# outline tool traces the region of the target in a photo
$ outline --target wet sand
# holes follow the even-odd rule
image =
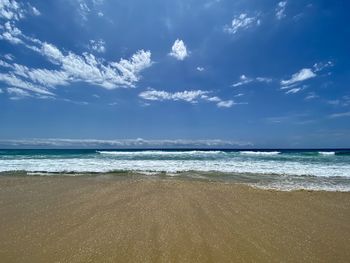
[[[350,193],[312,192],[304,191],[282,192],[254,189],[244,185],[156,178],[150,179],[123,176],[117,178],[103,177],[18,177],[0,176],[0,262],[7,262],[350,262]]]

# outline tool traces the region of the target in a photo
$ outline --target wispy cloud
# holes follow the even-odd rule
[[[228,25],[224,26],[224,31],[231,34],[235,34],[240,30],[248,29],[249,28],[255,25],[259,25],[260,24],[260,20],[257,16],[253,17],[249,17],[248,14],[244,13],[235,16],[231,22],[231,25]]]
[[[281,19],[285,17],[286,17],[285,12],[286,7],[287,3],[287,1],[282,1],[278,3],[276,8],[275,10],[276,14],[276,18],[280,20]]]
[[[294,94],[299,92],[307,88],[309,86],[305,85],[300,85],[304,82],[311,79],[318,77],[319,72],[321,72],[328,68],[332,67],[335,65],[330,61],[329,61],[325,63],[323,62],[315,63],[312,68],[303,68],[297,72],[293,74],[292,75],[289,79],[285,79],[280,81],[281,88],[279,89],[284,90],[286,90],[284,94]],[[311,99],[316,97],[311,95],[310,95],[305,98],[306,99]]]
[[[310,68],[303,68],[298,72],[292,75],[290,79],[280,81],[282,86],[287,86],[300,82],[313,78],[317,76]]]
[[[111,62],[96,57],[92,54],[86,52],[81,55],[76,54],[70,51],[62,51],[54,45],[25,35],[11,22],[7,21],[4,26],[0,26],[0,38],[9,42],[15,45],[21,45],[35,52],[39,55],[45,58],[58,68],[54,70],[42,68],[41,69],[33,68],[18,64],[0,61],[0,66],[8,69],[8,73],[0,73],[0,81],[4,82],[10,86],[25,89],[28,91],[46,94],[53,95],[53,92],[47,89],[67,85],[73,82],[84,82],[89,84],[103,87],[107,89],[113,89],[121,87],[134,87],[136,82],[140,81],[140,72],[152,65],[151,56],[151,51],[138,50],[130,59],[122,59],[118,62]],[[98,49],[102,51],[101,45]]]
[[[335,113],[328,116],[330,118],[339,118],[346,117],[350,117],[350,111],[347,112]]]
[[[334,66],[334,63],[332,61],[328,61],[326,62],[319,62],[314,64],[313,66],[314,72],[318,72],[323,71],[323,70]]]
[[[199,65],[196,69],[197,71],[202,72],[206,69],[203,67],[199,67]]]
[[[95,14],[101,17],[103,16],[103,14],[100,9],[100,7],[104,2],[104,0],[74,0],[76,1],[72,1],[72,3],[76,9],[78,14],[81,19],[81,20],[83,23],[87,22],[89,17],[91,14]]]
[[[183,101],[191,103],[196,103],[200,101],[204,101],[216,103],[217,107],[223,107],[230,108],[235,104],[233,100],[223,100],[216,96],[209,96],[210,91],[195,90],[184,91],[171,93],[172,92],[160,91],[152,89],[148,89],[148,90],[141,92],[139,95],[142,99],[152,101]]]
[[[31,96],[30,93],[22,89],[17,88],[13,87],[11,88],[7,88],[8,95],[9,93],[11,97],[9,98],[16,100]]]
[[[252,82],[254,80],[251,78],[249,78],[244,75],[241,75],[240,78],[240,80],[232,85],[234,87],[238,87]]]
[[[171,56],[172,56],[178,60],[184,60],[187,56],[188,58],[188,52],[185,44],[182,40],[176,39],[174,43],[169,54]]]
[[[350,96],[345,95],[340,98],[332,100],[327,100],[326,102],[331,105],[335,106],[339,106],[344,107],[350,106]]]
[[[293,94],[297,93],[303,89],[301,88],[291,88],[293,89],[290,89],[284,93],[288,94]]]
[[[29,147],[38,148],[94,148],[98,149],[115,148],[185,148],[197,147],[210,148],[232,147],[253,146],[251,142],[235,140],[205,139],[199,140],[177,139],[154,140],[150,140],[139,138],[135,139],[115,140],[78,139],[63,139],[54,138],[50,139],[33,139],[11,140],[0,140],[0,146],[5,147],[22,148],[31,148]]]
[[[319,97],[315,92],[309,92],[305,98],[305,100],[311,100],[315,99]]]
[[[237,87],[248,84],[254,82],[256,82],[269,83],[273,81],[273,79],[264,77],[258,77],[254,78],[248,77],[244,74],[240,76],[239,81],[231,85],[234,87]]]

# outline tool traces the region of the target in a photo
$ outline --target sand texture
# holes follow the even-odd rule
[[[90,177],[41,177],[25,176],[21,177],[1,176],[0,181],[0,262],[7,262],[350,262],[350,193],[295,191],[297,192],[282,192],[254,189],[244,185],[156,178],[150,179],[123,176],[118,179],[100,176]]]

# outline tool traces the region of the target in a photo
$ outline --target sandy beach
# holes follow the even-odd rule
[[[348,262],[350,258],[350,193],[297,191],[293,192],[283,192],[254,189],[244,185],[229,183],[157,178],[146,179],[141,177],[123,176],[62,177],[15,176],[0,176],[0,254],[1,262]]]

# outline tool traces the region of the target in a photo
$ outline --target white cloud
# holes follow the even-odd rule
[[[205,95],[209,93],[208,91],[196,90],[178,92],[172,93],[164,91],[159,91],[152,89],[148,90],[140,93],[139,96],[144,99],[146,100],[161,101],[165,100],[184,101],[193,103],[200,99],[202,95]]]
[[[104,53],[106,50],[105,45],[105,41],[101,39],[97,40],[90,40],[89,43],[90,49],[99,53]]]
[[[346,117],[350,117],[350,110],[349,112],[345,112],[332,114],[327,117],[331,118],[337,118]]]
[[[245,95],[242,93],[240,93],[234,96],[235,97],[240,97]]]
[[[303,68],[298,72],[294,74],[293,74],[291,78],[287,80],[282,80],[281,83],[282,86],[287,86],[292,85],[299,82],[305,81],[305,80],[313,78],[317,76],[310,68]]]
[[[323,70],[327,68],[335,66],[333,65],[335,64],[331,61],[327,61],[329,62],[323,62],[315,63],[313,66],[314,71],[317,72],[323,71]]]
[[[177,39],[174,43],[169,54],[169,55],[174,57],[178,60],[184,60],[187,56],[188,58],[188,54],[186,46],[182,40]]]
[[[316,93],[312,92],[309,92],[307,96],[306,95],[305,100],[310,100],[315,99],[319,97]]]
[[[181,147],[183,148],[188,147],[223,147],[246,146],[252,146],[252,143],[244,141],[225,140],[215,139],[190,140],[186,139],[176,139],[154,140],[150,140],[139,138],[135,139],[113,140],[82,139],[60,139],[56,138],[48,139],[39,139],[34,139],[1,140],[0,141],[0,146],[17,147],[35,147],[70,148],[68,147],[77,148],[139,148],[143,147],[147,148],[166,147],[172,148]]]
[[[4,25],[5,26],[0,26],[0,30],[1,28],[3,32],[0,35],[0,39],[2,39],[8,41],[13,44],[19,44],[24,42],[19,38],[22,36],[22,32],[16,27],[14,26],[13,22],[11,22],[7,21]]]
[[[2,88],[1,90],[0,88],[0,94],[4,93],[3,92]]]
[[[272,78],[262,77],[257,77],[255,80],[259,82],[270,83],[274,80]]]
[[[287,3],[287,1],[282,1],[280,2],[279,2],[275,11],[276,11],[276,18],[280,20],[281,19],[285,17],[286,17],[285,12],[286,7]]]
[[[26,14],[31,14],[36,16],[40,15],[40,14],[39,10],[35,7],[31,6],[30,4],[26,4],[26,6],[23,2],[25,1],[7,0],[0,0],[0,17],[1,19],[10,20],[15,20],[17,21],[22,19],[25,18]]]
[[[4,58],[8,60],[13,61],[14,57],[12,54],[6,54],[5,53]]]
[[[0,73],[0,82],[3,82],[7,84],[12,87],[18,88],[35,93],[46,95],[53,96],[54,94],[46,89],[46,88],[39,85],[36,85],[31,83],[27,81],[25,81],[18,77],[13,74],[10,74]]]
[[[203,67],[197,67],[196,70],[200,72],[204,71],[206,69]]]
[[[345,96],[347,95],[343,96],[342,97],[337,99],[325,101],[329,104],[335,106],[339,106],[346,107],[350,106],[350,96]]]
[[[225,101],[220,98],[216,96],[209,96],[210,91],[194,90],[178,92],[172,93],[164,91],[160,91],[152,89],[147,89],[149,90],[144,91],[139,94],[140,97],[146,100],[153,101],[165,101],[169,100],[174,101],[183,101],[191,103],[196,103],[199,101],[204,101],[216,103],[217,107],[228,107],[226,108],[232,107],[235,103],[231,100]]]
[[[26,91],[25,90],[13,87],[11,88],[7,88],[7,92],[12,96],[9,98],[16,100],[31,96],[30,93],[29,93]]]
[[[0,38],[4,39],[13,44],[21,44],[43,56],[59,68],[55,70],[41,69],[34,69],[24,66],[16,64],[11,65],[1,60],[0,66],[7,67],[13,69],[7,74],[2,74],[0,80],[12,86],[22,88],[30,86],[30,90],[34,92],[39,90],[48,92],[45,88],[39,87],[38,84],[47,87],[53,88],[60,85],[67,85],[73,82],[85,82],[89,84],[100,86],[108,89],[112,89],[120,87],[134,87],[135,83],[139,81],[141,72],[152,65],[151,56],[151,51],[138,50],[130,59],[122,59],[118,62],[111,62],[100,59],[91,54],[86,52],[81,55],[76,54],[72,52],[63,52],[58,48],[52,44],[40,41],[39,39],[32,38],[25,35],[10,22],[6,22],[4,27],[0,29]],[[17,86],[10,82],[17,81]],[[35,85],[31,84],[32,81]]]
[[[293,88],[285,92],[285,94],[293,94],[297,93],[303,89],[301,88]]]
[[[31,8],[33,15],[37,16],[41,15],[40,11],[35,7],[31,7]]]
[[[252,80],[254,79],[246,77],[245,75],[241,75],[240,77],[240,81],[236,83],[235,83],[231,86],[236,87],[237,87],[247,84],[254,81]]]
[[[250,78],[243,74],[243,75],[240,76],[239,81],[231,85],[234,87],[237,87],[248,84],[252,82],[256,82],[269,83],[273,81],[273,79],[264,77]]]
[[[59,86],[68,85],[69,77],[69,75],[64,71],[51,70],[43,69],[31,69],[25,66],[14,64],[13,71],[13,73],[24,78],[36,83],[44,86],[53,88],[57,86]]]
[[[233,100],[230,100],[226,101],[221,101],[217,103],[217,106],[220,107],[229,108],[233,106],[234,105],[234,101]]]
[[[231,25],[227,25],[224,27],[224,31],[229,33],[231,34],[235,34],[240,30],[246,29],[253,26],[254,25],[259,25],[260,23],[260,19],[259,21],[258,17],[248,17],[248,15],[244,13],[241,14],[234,17],[231,23]]]
[[[22,5],[17,2],[18,1],[12,0],[0,0],[0,18],[6,19],[9,20],[18,20],[22,18],[24,18],[24,10],[22,9]]]

